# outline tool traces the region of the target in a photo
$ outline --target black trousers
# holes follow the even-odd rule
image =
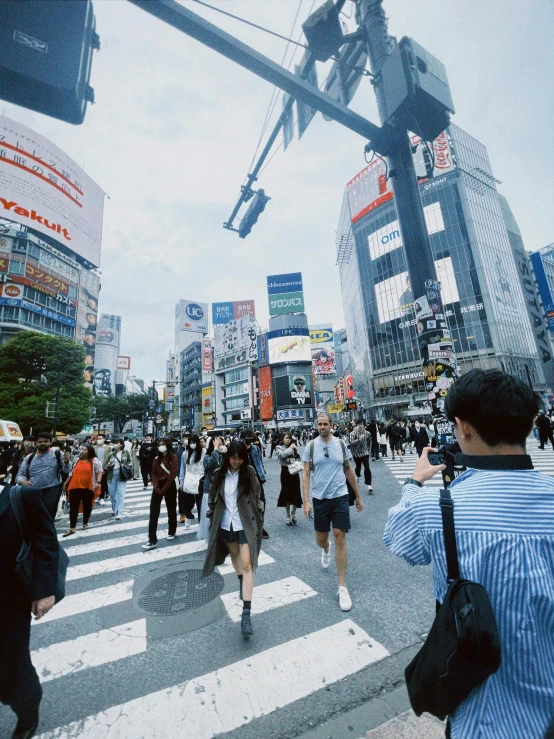
[[[361,470],[362,464],[364,468],[364,483],[367,485],[371,485],[372,479],[371,472],[369,464],[369,455],[365,455],[361,457],[354,456],[355,466],[355,470],[356,478],[360,476]]]
[[[544,449],[545,441],[549,440],[554,450],[554,441],[552,428],[549,432],[545,433],[540,433],[539,435],[540,449]]]
[[[372,439],[371,452],[372,457],[376,460],[380,459],[379,458],[379,445],[376,439]]]
[[[59,501],[61,494],[61,485],[57,485],[52,487],[42,489],[41,492],[43,499],[50,514],[53,519],[55,518]]]
[[[179,491],[178,497],[179,511],[180,516],[184,515],[187,519],[194,520],[194,516],[192,512],[195,502],[198,510],[198,518],[200,521],[200,515],[203,493],[193,494],[182,491]]]
[[[140,469],[144,486],[147,487],[148,483],[151,476],[151,466],[148,462],[144,462],[140,461]]]
[[[70,528],[74,529],[77,522],[80,504],[82,503],[83,507],[83,524],[87,525],[92,511],[93,491],[86,489],[76,489],[78,488],[68,491],[70,508]]]
[[[174,482],[164,497],[168,516],[168,535],[175,535],[177,528],[177,489]],[[152,494],[150,505],[149,530],[149,539],[150,543],[157,543],[157,527],[161,507],[162,497],[154,492]]]
[[[104,472],[101,479],[101,488],[100,499],[104,500],[105,499],[109,497],[108,487],[107,474],[108,473]]]
[[[30,609],[22,606],[14,608],[0,608],[0,701],[11,707],[23,724],[29,725],[38,719],[39,707],[42,695],[42,690],[37,673],[31,661],[30,649],[31,614]],[[9,600],[13,598],[13,594],[4,592],[3,596]]]

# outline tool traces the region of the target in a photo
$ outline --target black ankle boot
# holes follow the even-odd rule
[[[251,620],[251,613],[250,609],[246,609],[242,611],[241,626],[241,635],[246,636],[253,635],[253,630]]]
[[[23,721],[19,719],[12,736],[12,739],[30,739],[35,736],[38,725],[38,719],[31,721]]]

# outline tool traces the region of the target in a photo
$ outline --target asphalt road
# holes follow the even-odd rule
[[[161,541],[158,549],[143,553],[139,546],[145,539],[149,497],[138,482],[129,485],[126,519],[114,523],[107,508],[95,508],[89,531],[63,541],[71,557],[66,601],[53,608],[51,620],[32,626],[32,651],[44,688],[40,730],[42,737],[118,737],[125,739],[226,736],[230,739],[282,739],[299,736],[371,700],[394,692],[403,681],[403,670],[432,622],[434,606],[430,568],[413,568],[389,554],[381,541],[388,508],[399,500],[401,487],[383,462],[372,463],[374,495],[363,491],[364,511],[351,510],[352,530],[348,535],[349,567],[347,582],[353,602],[353,610],[343,614],[338,607],[335,566],[323,571],[311,523],[299,512],[297,527],[286,527],[284,510],[275,508],[279,492],[279,466],[275,459],[266,459],[266,525],[271,537],[263,543],[264,557],[257,572],[253,607],[264,611],[253,615],[254,637],[242,639],[237,619],[237,577],[224,569],[210,586],[217,595],[202,606],[209,593],[194,577],[203,560],[202,544],[181,526],[174,542]],[[192,591],[200,606],[163,615],[153,614],[147,598],[159,604],[172,586],[184,602]],[[16,720],[6,707],[0,707],[0,737],[9,736]],[[149,583],[161,577],[165,579],[152,588]],[[60,534],[66,527],[65,519],[59,526]]]

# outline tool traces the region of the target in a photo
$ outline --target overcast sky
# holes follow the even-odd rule
[[[364,167],[363,139],[318,115],[302,139],[277,153],[257,183],[273,198],[246,241],[221,227],[234,205],[256,147],[273,89],[269,84],[123,0],[94,0],[102,50],[94,56],[92,79],[97,103],[88,110],[84,125],[76,127],[6,104],[3,112],[47,137],[73,157],[107,193],[104,221],[100,310],[123,316],[122,353],[132,355],[132,373],[149,380],[165,378],[165,359],[174,342],[174,304],[181,297],[205,302],[255,298],[259,324],[268,326],[266,275],[299,270],[303,273],[307,315],[311,323],[331,322],[339,329],[344,323],[335,252],[335,234],[345,183]],[[527,250],[534,250],[554,241],[554,56],[551,37],[554,26],[554,4],[549,0],[384,0],[391,35],[409,35],[445,63],[457,112],[452,120],[487,146],[493,169],[520,225]],[[313,0],[212,0],[212,4],[288,36],[300,4],[294,37],[297,41]],[[281,63],[286,43],[191,2],[182,3]],[[350,107],[379,124],[372,87],[364,78]],[[318,67],[319,81],[325,79],[327,67]],[[280,92],[272,123],[282,108]],[[345,15],[352,15],[353,4],[348,0]],[[351,31],[354,21],[343,16]],[[294,63],[304,51],[296,49]],[[285,66],[293,54],[289,47]]]

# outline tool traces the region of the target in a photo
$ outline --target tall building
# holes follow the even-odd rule
[[[179,377],[182,426],[192,429],[201,425],[202,403],[202,341],[194,341],[185,349],[181,352],[180,357]]]
[[[537,390],[545,389],[545,379],[503,215],[495,180],[485,146],[452,124],[429,148],[416,137],[412,139],[415,166],[438,278],[441,282],[445,313],[444,323],[448,323],[453,338],[457,359],[463,372],[475,367],[497,367],[531,382]],[[351,371],[357,396],[381,418],[404,413],[411,405],[426,411],[428,407],[428,396],[420,361],[411,289],[393,195],[384,162],[377,158],[347,185],[337,233],[337,259],[340,275]]]
[[[201,341],[208,331],[208,304],[181,299],[175,304],[175,355],[176,359],[175,394],[174,402],[175,414],[181,426],[186,426],[190,424],[190,417],[185,409],[186,405],[180,395],[181,386],[179,377],[182,352],[189,347],[192,343]]]
[[[51,142],[20,123],[0,115],[0,345],[20,331],[29,330],[71,338],[84,346],[86,351],[85,383],[92,389],[95,360],[98,301],[101,280],[96,271],[100,263],[104,193],[73,160]]]

